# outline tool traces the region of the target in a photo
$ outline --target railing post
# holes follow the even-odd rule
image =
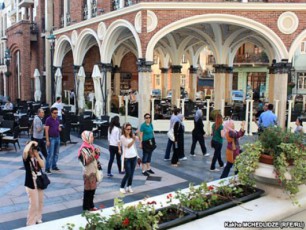
[[[288,100],[288,114],[287,125],[287,129],[290,130],[290,126],[289,125],[291,121],[292,107],[292,103],[293,105],[294,100]]]

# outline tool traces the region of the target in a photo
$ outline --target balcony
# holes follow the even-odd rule
[[[269,62],[269,60],[267,56],[264,52],[263,52],[256,54],[255,53],[247,54],[249,53],[238,55],[235,56],[234,62],[235,66],[237,63],[238,65],[243,63],[244,64],[251,64],[249,63],[256,64],[268,64]]]
[[[20,7],[24,7],[28,8],[34,6],[34,0],[19,0],[18,3],[19,8]]]

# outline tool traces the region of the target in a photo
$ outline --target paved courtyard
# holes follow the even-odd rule
[[[125,203],[141,199],[147,196],[153,196],[165,193],[182,188],[186,188],[190,182],[197,184],[203,181],[211,181],[219,178],[222,172],[210,172],[209,169],[213,151],[210,147],[210,143],[211,137],[206,137],[206,144],[208,151],[211,155],[208,157],[203,157],[200,150],[199,145],[197,145],[195,157],[190,157],[189,152],[191,144],[191,134],[185,134],[185,154],[188,158],[187,161],[182,161],[179,167],[172,167],[169,161],[165,162],[163,158],[167,142],[167,138],[166,134],[158,133],[156,136],[158,146],[153,155],[152,168],[156,173],[152,179],[145,177],[141,174],[141,168],[137,167],[135,173],[133,184],[134,193],[126,195],[124,198]],[[61,170],[60,172],[56,172],[49,176],[51,183],[47,190],[45,190],[43,217],[43,221],[48,221],[82,213],[82,194],[83,190],[82,169],[77,160],[77,151],[81,144],[81,139],[75,136],[71,135],[73,144],[69,143],[66,145],[61,146],[58,165]],[[28,204],[28,200],[24,185],[24,170],[21,156],[23,147],[28,139],[25,134],[20,139],[21,149],[16,152],[12,145],[0,152],[0,230],[6,230],[13,229],[25,226]],[[108,207],[113,206],[113,199],[119,196],[119,186],[123,175],[118,174],[117,164],[114,161],[112,173],[115,175],[111,178],[105,177],[97,189],[95,199],[95,203],[97,207],[103,206]],[[105,175],[109,156],[107,148],[107,140],[103,139],[96,139],[95,144],[101,147],[103,153],[101,159]],[[242,143],[256,140],[256,135],[242,138]],[[223,160],[225,152],[223,146]],[[141,150],[139,154],[141,157]]]

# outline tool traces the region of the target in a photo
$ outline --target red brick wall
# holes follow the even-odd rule
[[[136,57],[133,53],[129,52],[123,58],[120,65],[120,72],[123,73],[131,73],[132,75],[131,81],[137,82],[138,83],[138,68],[136,62],[137,62],[137,58]],[[135,85],[133,84],[131,84],[131,86],[133,90],[137,90],[138,88],[138,84]]]
[[[61,28],[61,18],[62,14],[61,16],[63,10],[62,7],[64,5],[60,3],[64,1],[65,0],[54,0],[53,8],[54,10],[54,25],[57,29]]]
[[[83,0],[78,0],[76,1],[70,1],[70,8],[71,24],[73,24],[79,22],[81,22],[83,19],[83,6],[84,8]]]
[[[64,93],[64,90],[70,90],[74,88],[74,81],[73,64],[73,60],[72,51],[69,51],[66,55],[63,60],[62,66],[62,70],[61,68],[63,78],[62,79],[62,89]],[[64,94],[63,95],[64,97]]]

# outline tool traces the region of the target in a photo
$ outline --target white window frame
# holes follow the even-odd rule
[[[302,89],[302,90],[306,89],[306,73],[299,73],[298,80],[298,89]]]
[[[155,88],[160,88],[161,86],[161,75],[160,74],[156,74],[154,75],[155,83]]]
[[[303,42],[302,40],[301,47],[301,54],[306,54],[306,40],[304,40]]]
[[[185,74],[181,74],[180,79],[180,86],[184,88],[185,88],[186,84],[186,75]]]

